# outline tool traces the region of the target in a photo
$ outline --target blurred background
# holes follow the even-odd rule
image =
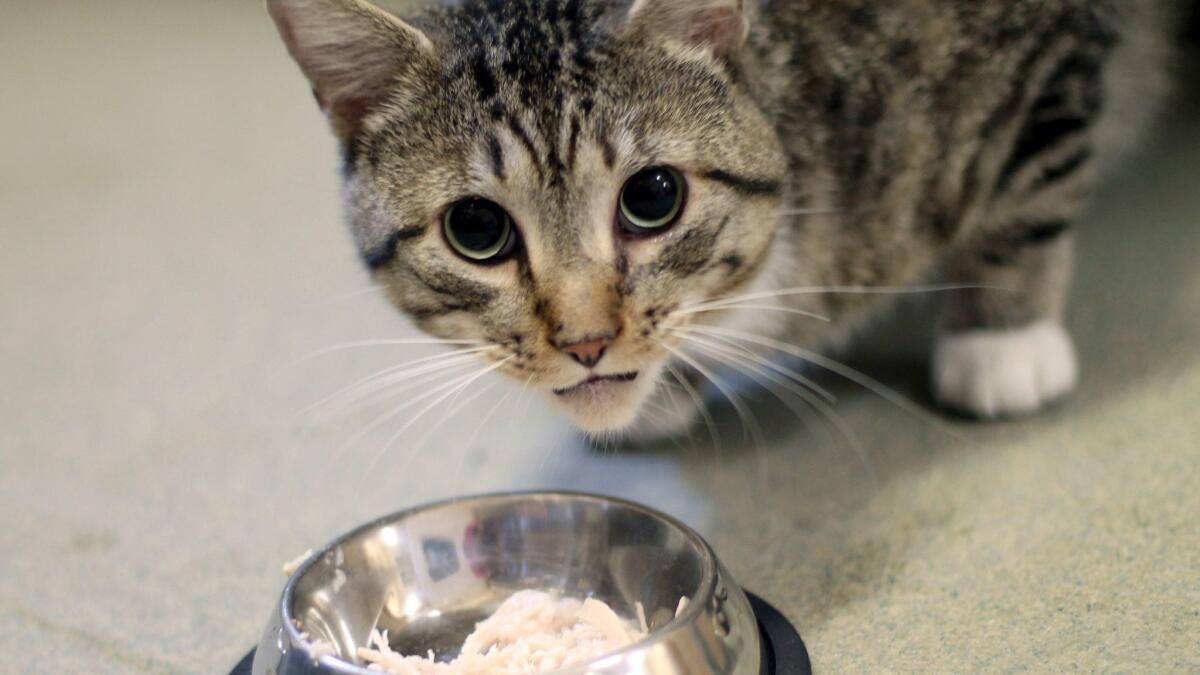
[[[703,436],[646,450],[589,447],[535,399],[499,380],[486,380],[404,428],[420,408],[372,427],[387,407],[315,404],[372,371],[438,351],[420,346],[351,343],[418,337],[371,286],[340,221],[336,151],[309,93],[258,1],[6,0],[0,10],[0,604],[0,654],[5,672],[221,673],[253,645],[283,582],[280,564],[363,521],[425,500],[470,492],[551,487],[600,491],[646,502],[681,517],[707,535],[740,582],[776,602],[801,627],[819,671],[1199,670],[1200,468],[1200,266],[1200,74],[1190,52],[1177,65],[1178,90],[1142,148],[1105,187],[1082,226],[1078,297],[1071,319],[1084,362],[1083,389],[1067,404],[1031,421],[983,426],[928,413],[913,414],[866,390],[830,380],[862,453],[826,423],[804,423],[768,394],[751,395],[769,428],[765,446],[744,443],[735,417],[722,413],[720,446]],[[925,404],[924,307],[911,306],[845,359]]]

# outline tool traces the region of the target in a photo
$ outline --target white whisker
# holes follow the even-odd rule
[[[813,312],[788,307],[772,305],[740,304],[723,304],[715,307],[706,307],[700,306],[673,312],[673,316],[684,316],[701,313],[741,309],[773,311],[798,315],[825,322],[831,322],[830,317]]]
[[[675,313],[704,308],[720,307],[728,304],[790,296],[831,294],[866,295],[892,295],[896,296],[946,292],[960,290],[1008,290],[1000,287],[956,284],[934,284],[930,285],[895,287],[846,286],[824,286],[800,287],[758,292],[710,300],[679,308]]]
[[[519,416],[523,418],[527,416],[529,407],[534,395],[535,390],[529,386],[535,378],[535,374],[531,374],[526,381],[525,386],[518,401],[520,408]]]
[[[671,331],[683,338],[695,341],[699,340],[703,343],[726,352],[736,350],[742,358],[779,373],[785,377],[806,388],[810,392],[820,397],[830,404],[836,404],[837,400],[833,394],[823,387],[807,377],[772,361],[738,344],[719,338],[713,339],[722,340],[727,346],[716,345],[691,334],[691,329],[675,329]]]
[[[665,343],[661,343],[664,348],[682,360],[711,382],[732,405],[742,421],[744,434],[749,433],[753,438],[759,451],[765,456],[765,441],[760,424],[741,398],[720,378],[707,368],[681,350],[670,346]]]
[[[720,328],[695,326],[690,329],[699,332],[724,336],[760,345],[794,356],[838,375],[865,388],[924,422],[963,442],[971,441],[947,427],[941,422],[927,413],[903,395],[864,373],[816,352],[776,340],[740,331]]]
[[[829,215],[843,212],[841,209],[829,208],[803,208],[799,209],[786,209],[777,212],[777,215],[786,216],[815,215]]]
[[[669,362],[666,366],[666,370],[679,384],[696,406],[706,426],[714,446],[714,450],[719,456],[721,453],[721,437],[714,419],[703,398],[681,373]]]
[[[450,418],[459,413],[473,402],[496,387],[498,383],[492,383],[459,402],[458,398],[466,390],[461,388],[447,404],[448,409],[437,422],[432,425],[412,446],[415,449],[422,448],[432,435],[446,423]]]
[[[451,397],[456,395],[484,376],[502,367],[517,356],[512,355],[495,363],[480,371],[469,376],[458,384],[438,397],[412,417],[396,432],[392,435],[368,465],[368,469],[373,468],[396,441],[411,427],[433,409]]]
[[[454,488],[453,492],[458,494],[461,478],[461,474],[468,455],[472,450],[473,445],[486,425],[502,406],[506,402],[511,398],[514,392],[519,390],[510,388],[502,397],[500,397],[476,427],[474,431],[463,446],[463,450],[459,457],[451,484]]]
[[[737,358],[742,361],[755,372],[801,399],[820,413],[840,432],[871,476],[875,476],[874,466],[866,449],[858,437],[831,404],[836,401],[830,393],[829,399],[822,400],[816,393],[786,379],[798,375],[786,369],[782,370],[784,376],[770,372],[769,368],[775,366],[743,347],[728,342],[746,355],[729,354],[733,358]],[[791,409],[800,417],[804,417],[800,411],[793,407],[788,400],[771,387],[766,387],[772,394]],[[720,345],[701,340],[695,336],[683,336],[683,338],[698,344],[704,344],[714,349]],[[725,349],[726,354],[731,350]]]
[[[329,297],[322,301],[317,301],[323,305],[334,304],[351,300],[364,296],[383,292],[385,290],[383,286],[374,285],[333,296]]]
[[[677,393],[674,387],[664,381],[660,383],[668,400],[669,408],[664,405],[663,408],[666,414],[673,416],[680,407],[680,403],[677,399]],[[682,443],[675,433],[669,433],[668,435],[673,444],[680,448],[681,451],[685,449]],[[693,446],[695,437],[693,428],[690,424],[686,430],[688,440]],[[687,405],[686,401],[683,405]]]
[[[354,349],[381,346],[429,345],[466,346],[477,346],[484,343],[480,340],[453,340],[434,338],[401,338],[399,339],[384,339],[355,341],[337,344],[305,355],[293,362],[293,366],[337,352]]]
[[[680,335],[681,338],[695,345],[700,349],[719,358],[731,358],[751,369],[750,375],[755,382],[766,389],[787,406],[799,417],[807,419],[811,411],[804,409],[796,408],[791,400],[784,397],[773,387],[768,386],[762,379],[753,376],[756,372],[769,382],[774,382],[803,401],[812,405],[814,394],[750,361],[746,355],[752,353],[742,347],[735,351],[693,336]]]
[[[563,425],[561,430],[557,436],[555,442],[547,446],[548,450],[542,453],[541,459],[539,461],[539,471],[543,473],[549,472],[552,473],[557,470],[565,453],[565,447],[572,434],[572,427],[569,425]],[[551,459],[547,465],[547,457]]]
[[[386,413],[378,417],[360,430],[345,443],[340,446],[334,457],[339,457],[352,445],[373,431],[413,406],[448,390],[452,391],[463,383],[480,374],[479,370],[470,373],[457,376],[449,381],[436,386],[429,390],[392,408]],[[490,372],[505,362],[501,362],[483,369],[483,373]]]
[[[639,422],[644,420],[649,422],[662,433],[662,437],[670,441],[682,451],[684,447],[672,432],[673,430],[666,420],[672,415],[672,410],[662,403],[654,401],[651,397],[644,402],[645,408],[639,415]],[[673,395],[669,393],[671,404],[675,403]]]
[[[308,406],[301,411],[301,415],[307,415],[343,397],[361,398],[365,395],[412,377],[419,376],[473,360],[475,354],[497,347],[486,346],[436,355],[417,359],[383,369],[342,388],[319,401]]]
[[[669,431],[668,427],[663,418],[667,411],[660,406],[646,406],[648,407],[640,412],[640,421],[648,422],[654,427],[665,434]]]
[[[475,358],[460,362],[451,363],[439,368],[432,368],[422,375],[396,382],[382,381],[371,385],[370,390],[358,393],[352,399],[327,406],[326,410],[315,416],[317,422],[329,419],[333,419],[347,415],[359,409],[371,408],[397,396],[408,393],[427,385],[445,381],[447,377],[456,378],[460,376],[460,371],[464,368],[475,366]]]

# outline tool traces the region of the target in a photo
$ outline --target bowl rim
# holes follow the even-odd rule
[[[690,597],[683,610],[664,625],[631,644],[602,656],[564,668],[546,672],[541,675],[573,675],[590,672],[597,664],[622,657],[641,648],[667,633],[691,623],[702,611],[707,599],[713,594],[720,566],[714,550],[698,532],[680,520],[657,509],[631,500],[595,493],[565,490],[535,490],[503,491],[447,498],[424,503],[373,519],[341,535],[310,554],[297,568],[288,579],[279,602],[282,627],[292,645],[298,645],[310,658],[312,641],[302,639],[291,607],[297,584],[316,563],[345,543],[367,532],[404,518],[465,502],[532,497],[564,497],[579,500],[598,502],[632,509],[662,521],[679,531],[700,551],[704,567],[701,582],[694,597]],[[336,660],[339,672],[367,675],[377,673],[358,664],[335,655],[327,655]]]

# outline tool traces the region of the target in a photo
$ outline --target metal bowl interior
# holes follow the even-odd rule
[[[372,629],[388,630],[392,648],[411,655],[433,652],[440,661],[452,659],[477,622],[491,614],[510,594],[523,589],[550,591],[577,598],[594,597],[607,603],[620,615],[634,621],[640,603],[653,634],[647,640],[586,669],[591,672],[708,672],[712,669],[676,670],[678,659],[712,662],[718,672],[757,672],[757,635],[745,596],[724,575],[709,546],[689,528],[655,511],[627,502],[577,494],[531,493],[492,496],[445,502],[408,511],[372,523],[346,535],[309,559],[288,582],[272,636],[270,627],[262,644],[278,645],[281,652],[304,651],[314,640],[332,643],[341,662],[334,672],[359,672],[358,648],[366,645]],[[684,596],[689,606],[677,617],[676,608]],[[647,660],[673,663],[670,667],[646,665]],[[284,672],[285,657],[269,670]]]

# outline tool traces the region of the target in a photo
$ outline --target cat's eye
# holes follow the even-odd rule
[[[500,262],[509,256],[516,247],[517,235],[511,218],[507,212],[496,203],[484,199],[472,198],[457,202],[448,209],[444,217],[443,228],[447,242],[455,252],[473,262],[482,263]]]
[[[655,234],[674,224],[682,212],[686,195],[686,184],[682,175],[671,167],[656,167],[644,170],[632,176],[623,187],[619,205],[618,221],[622,230],[634,235],[646,235]]]

